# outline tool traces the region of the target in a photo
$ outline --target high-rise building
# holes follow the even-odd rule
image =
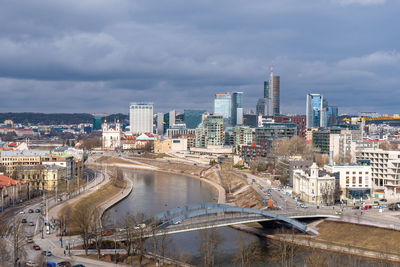
[[[222,115],[224,119],[224,126],[235,125],[243,125],[243,92],[235,92],[232,93],[215,94],[214,99],[214,114]]]
[[[323,103],[323,96],[320,94],[308,94],[306,100],[306,124],[308,129],[310,129],[314,127],[322,127],[322,123],[323,121],[322,117]]]
[[[256,107],[256,115],[267,116],[269,115],[269,99],[267,98],[259,98]]]
[[[232,94],[230,93],[225,93],[221,94],[215,94],[214,99],[214,114],[222,115],[224,120],[224,124],[228,124],[231,122],[232,116]]]
[[[99,130],[101,129],[102,117],[100,116],[93,116],[93,130]]]
[[[176,122],[176,110],[171,110],[169,113],[169,128],[172,128],[173,126]]]
[[[271,103],[272,113],[271,115],[275,116],[280,114],[280,76],[275,76],[273,75],[273,71],[271,70],[269,85],[270,99]]]
[[[327,126],[333,126],[338,124],[338,106],[334,106],[328,105],[327,110]]]
[[[232,125],[242,125],[243,123],[243,92],[235,92],[233,93],[232,94],[232,103],[231,107],[232,109],[231,113],[232,117]]]
[[[257,112],[257,115],[270,116],[275,116],[280,114],[280,76],[274,76],[272,66],[271,69],[269,81],[264,81],[264,98],[258,100],[256,108]]]
[[[206,113],[206,110],[184,110],[184,120],[187,129],[195,129],[201,123],[203,114]]]
[[[153,110],[154,104],[152,103],[130,103],[130,130],[133,134],[152,133],[153,133]]]
[[[164,132],[164,114],[160,112],[158,112],[157,115],[156,125],[157,129],[157,133],[158,135],[162,135]]]

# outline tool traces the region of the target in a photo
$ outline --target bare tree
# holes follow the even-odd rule
[[[284,267],[291,267],[295,266],[294,263],[294,259],[300,247],[294,243],[294,231],[290,232],[283,230],[279,230],[277,235],[283,239],[277,240],[272,240],[270,244],[272,251],[271,260],[279,266]]]
[[[7,250],[7,244],[5,239],[7,235],[8,226],[7,225],[2,214],[0,214],[0,256],[1,254],[0,261],[0,265],[3,266],[3,265],[6,266],[8,262],[12,259],[11,258],[8,248]]]
[[[91,211],[90,207],[86,205],[79,205],[79,207],[75,207],[74,210],[74,217],[72,218],[75,226],[78,228],[81,234],[83,241],[83,245],[85,250],[85,254],[88,255],[88,249],[90,236],[89,238],[89,231],[92,220]]]
[[[322,184],[320,189],[321,191],[321,195],[323,199],[323,201],[327,204],[331,204],[334,197],[334,195],[335,189],[332,184],[328,183],[323,183],[325,184]]]
[[[260,261],[262,257],[261,249],[259,245],[260,244],[246,242],[243,233],[240,233],[236,242],[237,243],[239,247],[233,262],[241,267],[250,266],[255,263]]]
[[[222,237],[216,232],[215,228],[207,228],[209,229],[204,229],[199,231],[199,235],[200,241],[199,246],[199,250],[202,255],[202,265],[205,266],[215,266],[215,257],[218,252],[219,246],[222,242]]]
[[[12,254],[13,262],[13,266],[17,267],[20,261],[25,254],[24,246],[26,245],[26,235],[24,234],[22,222],[22,218],[19,216],[15,216],[10,222],[9,226],[8,235],[10,239],[12,246],[13,256]]]
[[[92,215],[92,221],[90,229],[94,235],[94,241],[98,256],[98,259],[100,259],[102,243],[103,243],[103,238],[104,230],[102,226],[102,216],[101,211],[99,207],[96,207],[93,212]]]

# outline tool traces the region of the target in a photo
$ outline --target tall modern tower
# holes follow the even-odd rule
[[[231,107],[232,109],[231,113],[232,119],[232,125],[242,125],[243,123],[243,92],[235,92],[233,93],[232,94],[232,103]]]
[[[222,115],[224,120],[224,124],[228,124],[231,122],[232,116],[232,94],[230,93],[225,93],[221,94],[215,94],[214,99],[214,114]]]
[[[153,133],[153,108],[154,104],[152,103],[130,103],[130,130],[133,134],[152,133]]]
[[[324,117],[326,112],[324,110],[324,102],[326,103],[323,98],[324,97],[320,94],[308,94],[306,100],[306,125],[308,129],[310,129],[314,127],[324,127],[324,121],[325,121]]]
[[[272,116],[279,115],[280,113],[280,76],[275,76],[274,77],[272,65],[271,68],[269,81],[264,81],[264,98],[265,100],[260,99],[258,100],[258,104],[259,110],[264,109],[265,110],[264,114],[259,113],[262,115]],[[261,107],[263,104],[264,108]]]
[[[270,108],[272,108],[272,115],[279,115],[280,113],[280,76],[274,76],[273,72],[273,68],[271,66],[271,71],[270,75],[269,86],[270,99],[271,103]]]

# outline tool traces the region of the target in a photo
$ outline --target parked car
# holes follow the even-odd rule
[[[29,222],[29,226],[34,226],[36,225],[32,222]]]
[[[71,263],[67,261],[65,261],[57,263],[57,267],[72,267]]]
[[[41,249],[39,245],[33,245],[33,249],[36,250],[40,250]]]
[[[29,209],[28,212],[29,213],[34,213],[34,210],[33,209]]]
[[[25,266],[28,267],[36,267],[40,266],[36,263],[30,260],[29,260],[25,262]]]
[[[25,211],[22,210],[18,213],[21,214],[25,214]]]
[[[351,209],[360,209],[360,206],[355,206]]]
[[[106,231],[106,232],[101,235],[104,236],[109,236],[113,235],[113,232],[111,231]]]
[[[39,209],[35,209],[36,214],[37,213],[40,213],[42,211]]]
[[[42,251],[42,255],[48,256],[48,257],[52,256],[52,255],[51,251]]]
[[[24,217],[21,221],[23,223],[27,223],[27,221]]]
[[[57,265],[57,263],[53,262],[48,262],[50,261],[46,262],[46,266],[49,267],[56,267]]]
[[[387,199],[383,198],[383,199],[378,200],[382,202],[387,202]]]
[[[30,237],[27,238],[27,243],[33,243],[33,239]]]

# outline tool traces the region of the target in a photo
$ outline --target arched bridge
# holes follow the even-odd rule
[[[252,222],[279,221],[288,224],[304,232],[312,234],[319,234],[316,230],[308,226],[293,218],[312,217],[325,217],[322,215],[298,213],[294,214],[284,214],[269,212],[269,211],[237,207],[224,204],[206,203],[187,206],[167,211],[154,216],[148,223],[152,222],[156,223],[156,227],[158,231],[169,234],[188,231],[232,225]]]

